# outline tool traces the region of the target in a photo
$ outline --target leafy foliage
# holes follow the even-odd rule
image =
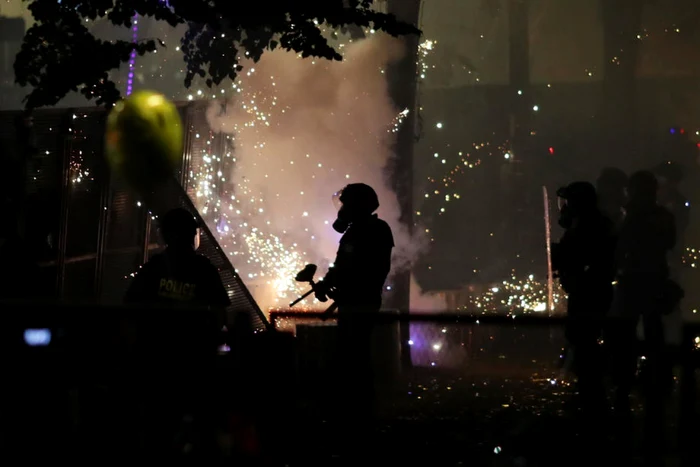
[[[204,77],[208,86],[217,85],[227,78],[233,79],[242,68],[240,61],[242,54],[256,62],[265,51],[279,47],[308,56],[341,61],[341,56],[323,37],[319,25],[326,24],[334,28],[353,26],[372,27],[395,36],[420,33],[414,26],[399,22],[394,16],[370,10],[372,0],[272,0],[268,1],[214,0],[26,0],[36,23],[27,32],[14,64],[16,80],[22,86],[30,85],[32,89],[25,99],[27,109],[55,105],[71,91],[77,91],[105,106],[112,106],[120,97],[120,93],[108,73],[128,61],[132,50],[143,55],[164,46],[163,41],[149,40],[136,42],[122,41],[106,41],[96,38],[87,27],[86,20],[107,20],[117,26],[130,27],[134,14],[166,21],[172,26],[187,24],[187,31],[180,42],[187,71],[184,84],[189,88],[195,75]]]

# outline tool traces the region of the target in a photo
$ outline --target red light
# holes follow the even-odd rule
[[[700,148],[700,142],[698,142],[697,145],[698,148]]]
[[[685,134],[685,129],[681,128],[680,131],[681,134]]]
[[[549,152],[552,156],[554,153],[554,149],[553,147],[549,147]]]

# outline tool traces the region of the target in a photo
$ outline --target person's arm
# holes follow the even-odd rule
[[[209,305],[214,312],[220,328],[228,325],[228,319],[226,309],[231,303],[228,293],[222,281],[219,273],[213,265],[209,264],[207,270],[203,283],[206,284],[206,299]]]
[[[333,290],[337,288],[342,282],[344,277],[351,268],[353,263],[353,256],[352,245],[348,242],[343,242],[342,240],[333,264],[328,270],[325,276],[315,284],[315,295],[318,300],[324,302],[330,295],[332,299]]]

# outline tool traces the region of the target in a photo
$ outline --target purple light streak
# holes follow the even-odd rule
[[[134,69],[136,58],[137,53],[135,49],[131,51],[131,52],[128,64],[128,74],[126,94],[128,96],[132,93],[133,89]],[[138,37],[138,15],[135,14],[132,20],[132,41],[136,44]]]
[[[133,82],[134,78],[135,64],[137,53],[135,49],[131,51],[128,63],[128,74],[126,94],[128,96],[132,93],[133,89]],[[132,21],[132,41],[135,45],[138,41],[138,14],[134,14]],[[168,0],[160,0],[162,4],[163,2],[169,9],[170,7]]]

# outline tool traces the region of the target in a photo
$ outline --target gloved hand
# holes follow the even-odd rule
[[[322,302],[326,302],[328,299],[327,295],[328,293],[328,288],[324,282],[325,281],[318,281],[314,286],[314,291],[315,297],[318,301]]]

